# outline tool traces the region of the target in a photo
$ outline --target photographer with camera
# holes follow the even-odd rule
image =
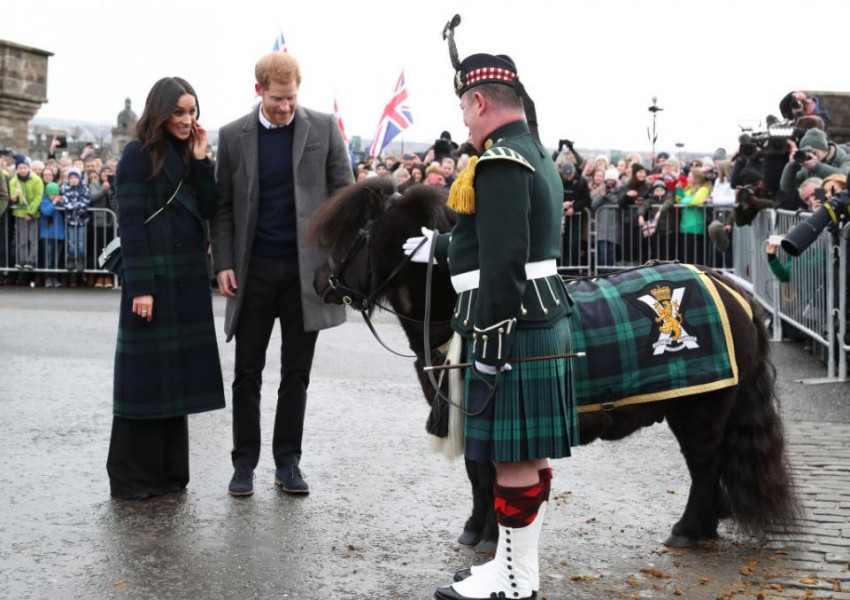
[[[565,160],[571,160],[579,172],[583,169],[586,163],[585,159],[581,156],[574,146],[574,142],[568,139],[560,139],[556,155],[564,155]]]
[[[758,135],[752,135],[745,133],[739,136],[739,146],[738,151],[732,156],[733,168],[730,184],[734,189],[744,185],[741,180],[743,171],[748,168],[757,170],[762,174],[764,171],[764,157],[762,151],[761,144],[762,138]]]
[[[814,96],[808,96],[805,92],[799,91],[792,91],[785,95],[779,104],[780,112],[785,120],[797,119],[808,116],[816,116],[821,118],[824,122],[828,122],[828,115],[826,109],[821,106],[820,99]]]
[[[458,144],[452,141],[451,134],[447,131],[443,131],[440,135],[439,139],[435,140],[434,145],[428,150],[433,152],[432,160],[442,164],[442,160],[446,157],[454,158],[459,148]],[[429,164],[427,154],[424,163]]]
[[[850,169],[850,156],[840,147],[829,141],[825,133],[818,129],[809,129],[800,141],[799,147],[791,140],[787,141],[791,157],[783,170],[780,182],[780,188],[785,194],[794,195],[798,187],[807,179],[811,177],[825,178],[834,174],[842,174],[846,176]]]

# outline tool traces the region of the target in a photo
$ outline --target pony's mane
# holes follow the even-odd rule
[[[335,244],[344,247],[351,244],[359,231],[370,218],[376,219],[384,212],[386,199],[395,192],[395,187],[393,181],[383,178],[370,178],[364,181],[349,185],[339,190],[318,209],[312,218],[306,236],[307,242],[326,250]],[[402,196],[395,201],[395,205],[406,210],[411,209],[424,210],[429,217],[428,221],[434,227],[444,231],[451,226],[451,218],[445,215],[446,189],[419,184],[408,187]]]

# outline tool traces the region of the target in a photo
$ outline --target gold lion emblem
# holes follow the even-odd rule
[[[655,309],[658,315],[654,322],[660,323],[659,332],[663,334],[670,334],[673,342],[678,341],[681,335],[681,331],[682,315],[678,313],[679,305],[676,301],[664,300],[655,304]]]

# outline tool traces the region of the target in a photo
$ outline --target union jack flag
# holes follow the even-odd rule
[[[272,48],[273,52],[288,52],[284,36],[282,30],[281,30],[275,40]]]
[[[380,119],[378,129],[370,148],[370,156],[379,156],[382,150],[402,131],[410,126],[413,122],[412,112],[407,104],[408,96],[405,81],[404,72],[402,71],[391,100],[386,106]]]
[[[342,135],[343,140],[347,148],[348,147],[349,141],[346,134],[343,123],[342,118],[339,112],[336,98],[334,97],[334,116],[339,129]]]

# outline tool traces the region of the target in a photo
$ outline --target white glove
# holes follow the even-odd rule
[[[475,370],[481,373],[488,375],[494,376],[497,372],[497,368],[493,366],[482,363],[478,361],[474,361],[474,366]],[[504,363],[499,370],[503,372],[512,370],[512,366],[508,363]]]
[[[427,263],[431,252],[431,246],[435,243],[436,232],[425,227],[421,228],[423,236],[408,238],[403,245],[404,254],[411,256],[411,262],[423,263]],[[432,264],[437,264],[436,257]]]

